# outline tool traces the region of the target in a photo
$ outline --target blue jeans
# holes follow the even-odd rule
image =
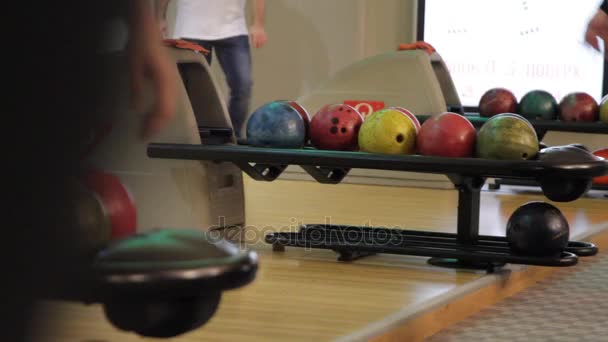
[[[201,45],[211,52],[206,57],[208,63],[211,65],[213,52],[215,54],[220,64],[225,75],[230,92],[230,96],[228,108],[236,138],[241,138],[244,124],[248,114],[252,91],[251,60],[249,37],[245,35],[217,40],[210,40],[212,41],[183,38]]]

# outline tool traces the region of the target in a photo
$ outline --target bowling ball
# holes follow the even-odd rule
[[[111,300],[104,303],[103,308],[105,318],[117,328],[126,332],[133,332],[143,337],[165,339],[176,337],[201,327],[213,317],[221,300],[221,291],[203,291],[200,296],[168,298],[158,298],[146,296],[114,296]]]
[[[599,121],[603,122],[608,123],[608,95],[603,97],[600,103],[599,108]]]
[[[577,92],[566,95],[559,104],[560,110],[560,116],[561,120],[571,122],[575,121],[594,122],[598,120],[598,116],[599,108],[597,103],[593,97],[586,93],[580,92]]]
[[[549,199],[556,202],[571,202],[583,196],[592,187],[592,179],[588,178],[566,178],[559,176],[546,175],[539,178],[539,182],[544,195]],[[556,146],[544,149],[539,155],[539,160],[543,162],[552,163],[586,163],[598,160],[591,152],[572,145]]]
[[[418,119],[413,113],[406,109],[402,107],[391,107],[391,109],[394,109],[408,116],[413,122],[415,126],[416,130],[418,133],[421,127],[420,121]]]
[[[467,118],[460,114],[449,112],[433,115],[423,123],[417,137],[417,150],[421,155],[451,157],[472,157],[474,153],[477,133],[475,128]]]
[[[556,120],[559,109],[556,99],[549,92],[541,90],[534,90],[525,94],[520,101],[518,110],[521,115],[530,120]]]
[[[66,225],[66,234],[70,240],[74,241],[70,252],[74,253],[74,257],[84,262],[88,262],[97,253],[111,242],[111,223],[106,214],[102,200],[95,192],[86,187],[82,181],[74,179],[69,184],[70,196],[67,197],[68,203],[62,207],[65,211],[64,217],[69,219]]]
[[[401,112],[394,109],[384,109],[373,113],[366,118],[361,127],[359,133],[359,146],[362,151],[387,154],[413,154],[415,151],[416,133],[416,129],[412,120]]]
[[[263,105],[254,111],[247,121],[246,131],[247,139],[247,143],[252,146],[261,147],[286,148],[302,148],[305,142],[306,132],[305,123],[298,111],[284,101],[274,101]]]
[[[527,118],[515,113],[502,113],[499,115],[504,116],[508,116],[519,119],[526,123],[531,129],[534,129],[534,127]]]
[[[122,182],[119,177],[113,174],[99,170],[89,170],[83,177],[83,182],[86,187],[97,195],[101,201],[106,218],[110,222],[112,239],[121,239],[135,234],[137,229],[137,210],[132,196]]]
[[[603,158],[608,162],[608,148],[603,148],[605,149],[600,149],[593,152],[594,155],[598,157]],[[593,179],[593,183],[596,184],[608,185],[608,175],[600,177],[597,177]]]
[[[512,92],[503,88],[494,88],[487,91],[481,98],[479,104],[479,115],[483,117],[491,117],[498,114],[512,112],[516,112],[518,103],[516,98]]]
[[[305,141],[308,141],[310,138],[310,125],[311,119],[309,114],[307,110],[297,102],[295,101],[288,101],[288,104],[295,109],[299,113],[302,118],[304,122],[306,134]]]
[[[490,159],[513,160],[529,160],[535,158],[539,151],[539,142],[535,131],[528,122],[510,114],[499,114],[489,119],[480,129],[477,136],[476,151],[476,155],[481,158]]]
[[[341,104],[324,106],[318,113],[314,115],[311,121],[310,130],[311,141],[312,145],[319,149],[328,150],[343,150],[352,151],[358,149],[358,138],[359,130],[363,122],[363,116],[355,109],[349,105]]]
[[[569,240],[569,225],[567,220],[558,208],[546,202],[530,202],[520,207],[512,214],[507,223],[506,236],[510,249],[517,254],[540,257],[557,256],[567,247]]]

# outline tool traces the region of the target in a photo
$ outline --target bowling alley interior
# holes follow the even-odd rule
[[[86,161],[91,168],[74,189],[79,201],[73,206],[87,271],[64,293],[41,297],[28,327],[30,341],[100,342],[129,341],[581,341],[602,341],[608,336],[608,123],[608,72],[602,37],[592,36],[598,50],[587,39],[588,27],[601,9],[598,0],[559,1],[371,0],[333,0],[209,1],[209,7],[243,2],[248,27],[253,27],[263,2],[263,24],[268,38],[263,47],[250,46],[251,88],[246,120],[237,128],[233,116],[234,91],[218,46],[212,50],[176,33],[189,7],[168,0],[162,48],[170,60],[176,101],[174,117],[154,136],[144,142],[133,135],[141,121],[129,104],[128,64],[123,53],[128,31],[103,53],[113,68],[113,99],[106,110],[109,118],[94,131]],[[152,104],[156,95],[151,83],[144,86],[144,100]],[[157,12],[162,1],[152,1],[151,10]]]

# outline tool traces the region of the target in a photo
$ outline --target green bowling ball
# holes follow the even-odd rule
[[[602,98],[600,105],[599,121],[602,122],[608,123],[608,95],[607,95]]]
[[[548,92],[543,90],[533,90],[524,95],[519,103],[519,114],[529,120],[556,120],[559,111],[559,107],[555,97]]]
[[[476,148],[476,153],[479,158],[505,160],[528,160],[536,158],[539,152],[539,143],[537,135],[535,131],[528,122],[512,115],[508,114],[500,114],[493,117],[482,126],[478,133]]]

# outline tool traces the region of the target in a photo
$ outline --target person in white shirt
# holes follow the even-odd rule
[[[216,56],[226,77],[227,84],[230,90],[230,96],[228,108],[236,137],[241,138],[243,127],[248,113],[252,87],[250,45],[260,49],[267,41],[264,19],[265,0],[253,0],[253,25],[248,29],[245,15],[246,9],[246,0],[177,0],[177,11],[173,38],[191,41],[200,45],[211,52],[205,57],[210,65],[212,61],[212,53]],[[159,0],[158,8],[159,20],[166,34],[166,16],[169,0]]]

